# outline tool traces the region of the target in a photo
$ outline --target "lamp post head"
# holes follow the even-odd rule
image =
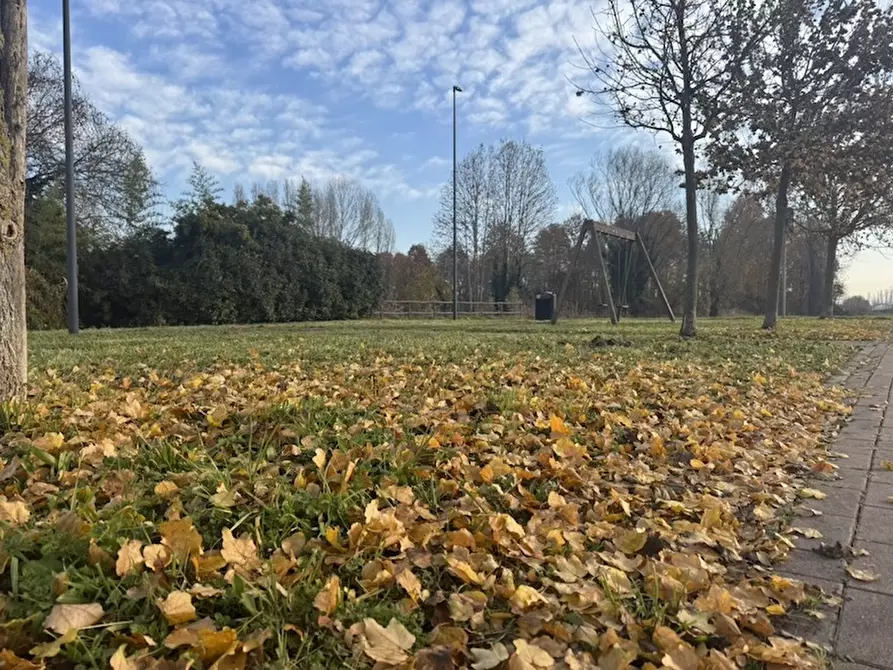
[[[575,94],[577,96],[575,97],[580,97],[584,95],[585,91],[581,89],[578,89]]]
[[[463,92],[463,89],[457,85],[454,85],[453,87],[453,91],[456,92]]]

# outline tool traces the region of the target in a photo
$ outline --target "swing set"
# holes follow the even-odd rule
[[[551,321],[552,325],[557,322],[562,299],[566,296],[569,280],[575,269],[587,234],[591,235],[596,247],[596,259],[602,278],[606,300],[601,306],[608,309],[611,323],[616,325],[620,319],[620,313],[629,309],[627,302],[627,290],[634,249],[636,245],[643,255],[671,322],[675,322],[675,317],[649,255],[643,239],[639,233],[614,226],[610,226],[586,218],[583,223],[575,245],[571,266],[562,283],[561,289],[556,298]],[[602,236],[623,240],[626,245],[619,305],[615,304],[603,251]]]

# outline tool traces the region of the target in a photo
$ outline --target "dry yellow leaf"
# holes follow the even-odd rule
[[[560,435],[567,435],[570,431],[564,420],[556,415],[550,415],[550,428],[552,433]]]
[[[816,489],[810,488],[804,488],[799,491],[800,497],[805,498],[811,498],[821,500],[825,499],[827,497],[825,493]]]
[[[282,540],[280,547],[284,553],[292,558],[296,558],[302,551],[307,543],[306,537],[303,533],[298,532]]]
[[[173,552],[169,547],[159,544],[147,545],[143,550],[143,559],[146,567],[155,572],[163,571],[173,561]]]
[[[332,614],[337,608],[341,601],[341,583],[340,578],[336,575],[332,575],[327,581],[323,587],[316,596],[314,600],[314,607],[327,616]]]
[[[249,535],[243,535],[239,538],[235,538],[231,530],[225,527],[222,532],[223,541],[221,553],[224,560],[229,564],[241,567],[247,570],[253,569],[259,566],[260,562],[257,552],[257,548],[254,542]]]
[[[325,451],[321,449],[317,448],[313,457],[312,462],[321,470],[323,469],[326,463],[327,459],[327,455]]]
[[[73,642],[78,639],[78,630],[74,628],[70,628],[66,633],[49,642],[37,645],[30,650],[30,654],[37,658],[53,658],[59,654],[64,646]]]
[[[141,670],[144,665],[131,658],[128,658],[126,654],[126,644],[121,644],[109,660],[111,670]]]
[[[399,573],[396,578],[396,582],[403,588],[414,601],[418,601],[422,595],[422,584],[418,577],[410,570],[406,569]]]
[[[479,585],[483,584],[484,578],[479,574],[466,562],[453,556],[447,556],[447,562],[449,571],[467,583]]]
[[[387,628],[382,627],[378,622],[370,618],[363,620],[363,628],[360,638],[361,648],[368,657],[376,661],[389,665],[399,665],[408,661],[410,657],[409,652],[415,642],[415,637],[399,622],[395,619],[391,619]]]
[[[881,467],[886,470],[891,471],[893,471],[893,461],[887,460],[882,460],[881,463]]]
[[[648,537],[646,532],[633,529],[622,534],[619,539],[615,540],[615,545],[625,554],[631,555],[637,553],[645,546]]]
[[[133,539],[126,542],[118,551],[115,569],[118,576],[122,577],[132,572],[139,572],[143,569],[142,541]]]
[[[182,591],[172,591],[164,600],[160,599],[156,601],[159,608],[170,625],[177,625],[191,621],[197,618],[196,611],[192,603],[192,598],[189,593]]]
[[[176,483],[168,480],[164,480],[155,485],[154,490],[155,494],[164,499],[168,499],[179,493],[179,488]]]
[[[5,522],[15,527],[24,525],[29,521],[31,514],[27,504],[20,500],[11,501],[7,500],[6,496],[0,495],[0,522]]]
[[[849,575],[858,581],[867,582],[873,582],[880,579],[880,575],[869,570],[862,570],[855,568],[852,566],[847,566],[846,570]]]
[[[58,604],[54,606],[43,624],[45,629],[64,635],[71,629],[78,630],[92,626],[102,619],[105,613],[101,605],[97,603],[90,604]]]
[[[202,554],[202,539],[200,534],[196,531],[190,518],[186,517],[182,519],[167,521],[160,524],[159,531],[162,538],[161,543],[170,548],[175,559],[181,563],[186,563],[191,556]]]
[[[473,662],[471,666],[473,670],[492,670],[508,659],[510,655],[505,645],[501,642],[497,642],[489,649],[475,648],[469,649]]]
[[[220,631],[216,631],[203,629],[198,631],[199,643],[197,647],[200,659],[205,666],[209,666],[225,655],[235,650],[238,639],[236,631],[227,627]]]
[[[538,604],[543,603],[548,601],[535,589],[526,585],[519,585],[509,599],[509,601],[512,606],[513,611],[520,613],[524,612]]]
[[[238,501],[238,492],[233,490],[228,490],[225,485],[221,482],[218,486],[215,494],[211,496],[211,501],[216,507],[225,508],[223,509],[230,508],[236,505]]]
[[[513,642],[515,648],[515,652],[509,660],[509,670],[536,670],[542,668],[550,668],[554,666],[555,662],[551,655],[543,649],[536,645],[519,638]]]
[[[773,604],[765,608],[766,612],[771,615],[776,616],[781,616],[785,614],[786,610],[784,606],[780,604]]]
[[[65,444],[65,438],[61,433],[55,432],[48,432],[41,437],[33,441],[34,446],[50,453],[55,453]]]

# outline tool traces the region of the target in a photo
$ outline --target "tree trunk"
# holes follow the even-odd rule
[[[782,168],[777,189],[774,226],[774,239],[767,290],[766,303],[766,310],[762,328],[767,330],[776,328],[778,315],[780,276],[783,252],[783,246],[785,241],[788,203],[788,194],[791,178],[791,172],[790,165],[786,163]]]
[[[822,307],[820,318],[829,318],[833,317],[834,305],[834,284],[837,262],[836,260],[839,241],[835,236],[829,236],[827,242],[826,255],[826,259],[824,271],[824,281],[822,297]]]
[[[691,133],[688,131],[689,139],[683,143],[683,157],[685,177],[687,253],[686,285],[684,295],[684,309],[680,335],[687,338],[696,337],[697,333],[698,267],[699,233],[697,218],[697,183],[695,171],[695,159],[694,142],[690,138]]]
[[[24,199],[26,159],[25,154],[27,77],[27,33],[26,0],[0,0],[0,31],[2,38],[0,49],[0,91],[2,106],[0,117],[0,402],[23,394],[27,377],[24,242]]]

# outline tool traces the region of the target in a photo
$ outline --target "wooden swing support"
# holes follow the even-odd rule
[[[551,323],[555,324],[558,319],[561,303],[566,294],[569,280],[575,269],[578,262],[580,253],[587,233],[591,234],[596,243],[597,248],[596,259],[606,289],[607,301],[611,323],[616,324],[620,321],[612,293],[600,235],[624,240],[631,245],[637,242],[640,249],[647,263],[651,276],[657,287],[671,322],[675,322],[675,317],[662,285],[658,277],[643,240],[640,235],[636,232],[613,226],[609,226],[590,219],[585,219],[583,223],[575,245],[571,266],[562,283],[561,291],[557,294]],[[624,285],[629,274],[629,256],[624,274]]]

